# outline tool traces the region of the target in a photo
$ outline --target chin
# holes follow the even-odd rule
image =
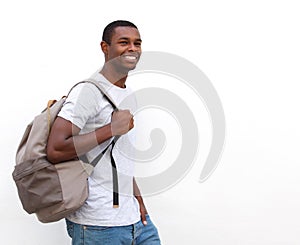
[[[132,65],[127,69],[132,70],[136,68],[136,64]]]
[[[130,71],[135,69],[136,68],[136,64],[130,64],[132,65],[128,65],[120,67],[120,70],[123,72],[128,73]]]

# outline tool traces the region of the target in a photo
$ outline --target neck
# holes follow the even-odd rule
[[[104,66],[100,72],[107,80],[116,86],[121,87],[119,88],[124,88],[127,86],[125,85],[128,74],[128,72],[123,72],[117,71],[111,67],[106,65],[104,65]]]

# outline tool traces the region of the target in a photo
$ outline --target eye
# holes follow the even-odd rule
[[[129,43],[126,41],[120,41],[119,43],[122,45],[127,45]]]

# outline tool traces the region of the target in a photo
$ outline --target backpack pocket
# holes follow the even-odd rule
[[[60,184],[59,177],[56,167],[45,159],[37,159],[39,160],[26,161],[19,164],[15,166],[13,173],[13,177],[17,185],[18,193],[24,209],[30,214],[35,212],[39,209],[51,206],[57,204],[63,200],[62,189]]]

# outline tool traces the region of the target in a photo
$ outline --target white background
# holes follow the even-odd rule
[[[300,44],[299,27],[300,19],[298,2],[289,0],[281,1],[274,0],[186,1],[78,1],[56,1],[13,0],[0,3],[1,44],[0,49],[1,75],[1,126],[0,217],[1,243],[11,245],[38,245],[71,244],[62,222],[44,225],[38,222],[34,215],[28,215],[22,210],[11,175],[14,165],[14,155],[25,126],[49,99],[58,98],[65,93],[73,83],[86,78],[102,65],[103,58],[99,45],[103,28],[111,21],[118,19],[129,19],[139,27],[143,40],[143,51],[164,51],[184,57],[199,67],[209,78],[218,92],[223,104],[226,116],[226,145],[218,168],[206,182],[199,184],[198,179],[207,153],[209,136],[202,137],[198,160],[185,179],[171,189],[158,195],[145,198],[147,207],[160,232],[163,244],[248,245],[295,245],[300,243],[300,208],[299,127],[300,123],[299,108],[299,86]],[[205,127],[198,121],[200,130]]]

